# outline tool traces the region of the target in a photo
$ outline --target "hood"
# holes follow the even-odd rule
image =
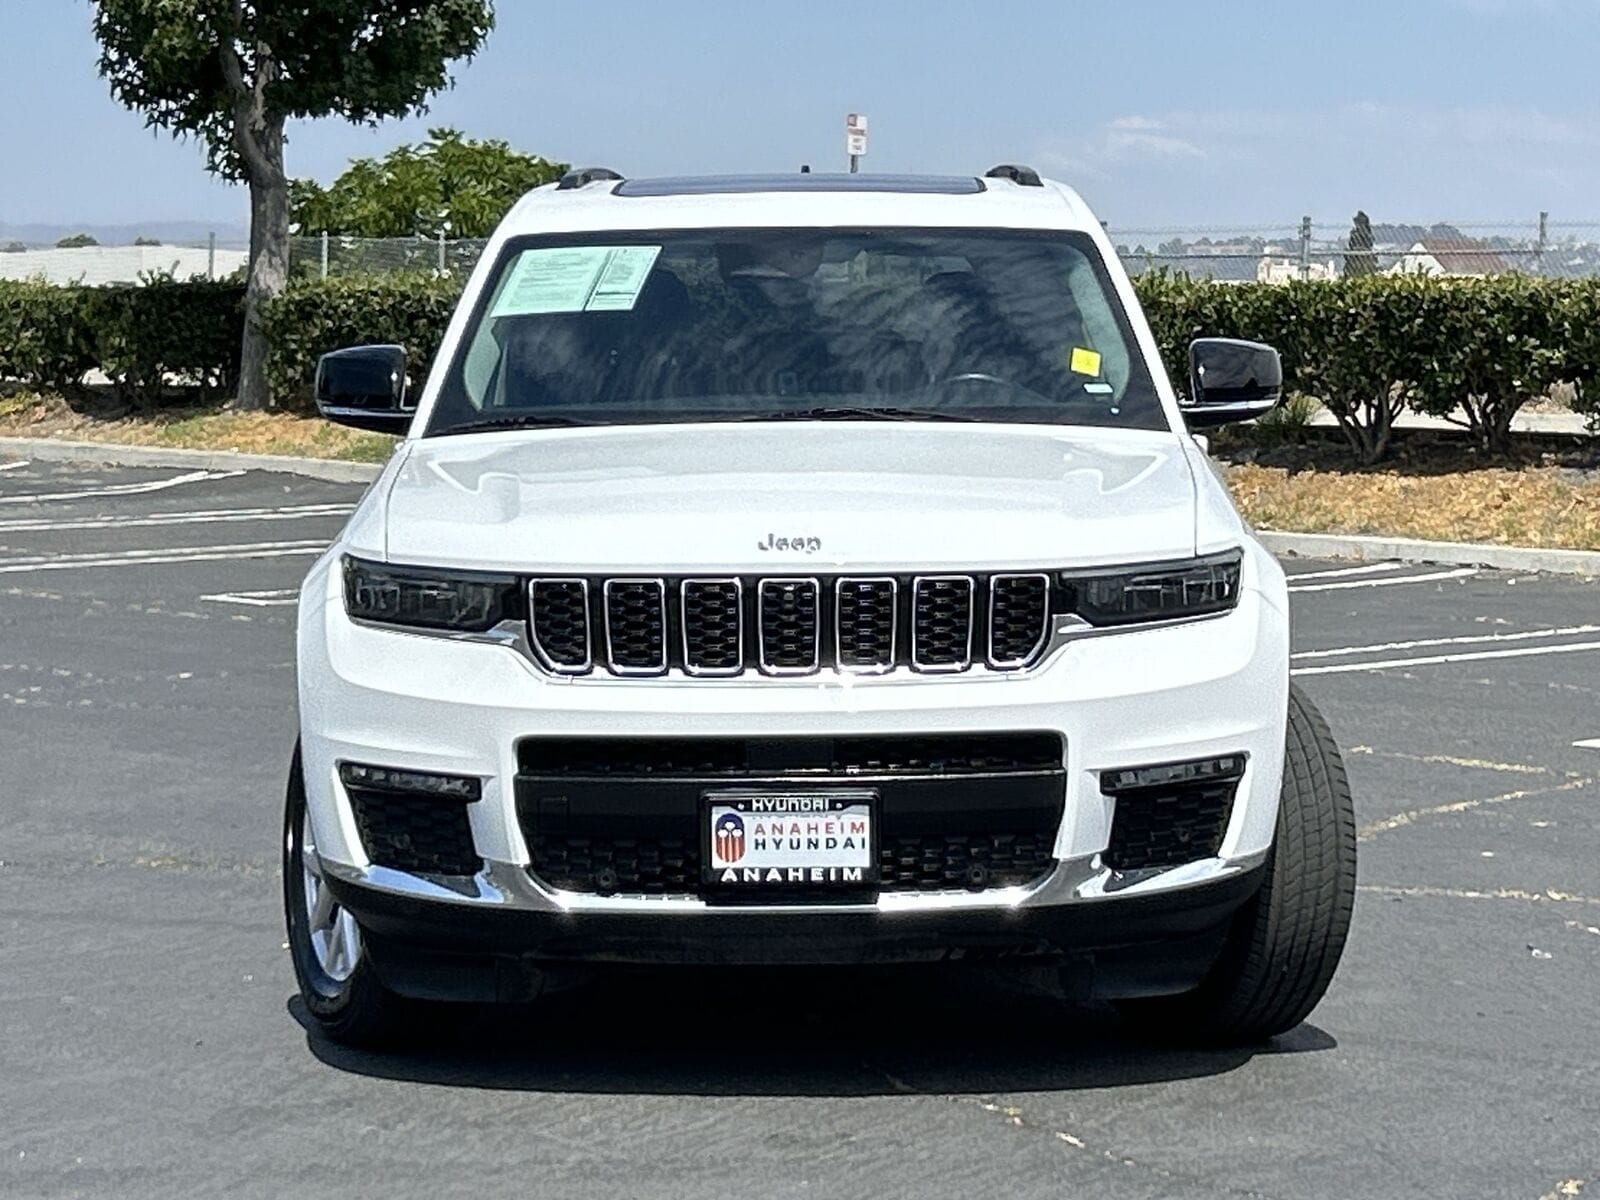
[[[1196,484],[1177,434],[1065,427],[866,422],[624,426],[469,435],[414,440],[387,496],[386,545],[391,562],[530,572],[685,574],[697,573],[898,572],[1090,566],[1190,556],[1195,550]]]

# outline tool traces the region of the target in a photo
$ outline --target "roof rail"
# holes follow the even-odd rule
[[[557,185],[557,190],[571,190],[581,188],[593,182],[606,181],[621,181],[625,178],[616,171],[603,167],[586,167],[571,169],[561,177]]]
[[[1002,164],[992,168],[985,173],[985,178],[1001,178],[1008,179],[1021,186],[1036,187],[1043,187],[1040,175],[1032,168],[1024,165]]]

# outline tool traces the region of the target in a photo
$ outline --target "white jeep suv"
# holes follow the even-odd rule
[[[301,593],[298,645],[301,738],[287,792],[284,876],[290,947],[307,1011],[333,1039],[378,1040],[425,1000],[524,1001],[598,963],[833,964],[1003,958],[1055,964],[1071,998],[1114,1000],[1141,1025],[1193,1039],[1257,1040],[1298,1024],[1324,993],[1345,942],[1354,888],[1355,844],[1349,786],[1326,724],[1289,682],[1289,614],[1283,572],[1242,523],[1189,429],[1259,415],[1279,399],[1282,367],[1268,346],[1197,340],[1181,401],[1103,228],[1073,191],[1014,166],[975,177],[798,176],[626,180],[603,168],[577,171],[519,201],[486,247],[418,395],[408,385],[402,347],[364,346],[327,355],[318,366],[317,401],[328,418],[407,435]]]

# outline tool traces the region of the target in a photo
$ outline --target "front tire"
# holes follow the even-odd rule
[[[1128,1001],[1121,1006],[1126,1017],[1144,1031],[1168,1040],[1239,1044],[1260,1042],[1293,1028],[1307,1017],[1326,992],[1346,944],[1355,895],[1356,833],[1351,792],[1339,750],[1323,717],[1298,688],[1291,685],[1284,778],[1275,839],[1261,888],[1236,917],[1218,960],[1198,989],[1177,996]]]
[[[300,747],[296,745],[286,792],[282,869],[288,945],[303,1004],[319,1031],[330,1040],[351,1045],[378,1046],[395,1040],[408,1024],[412,1004],[381,985],[363,946],[361,931],[352,914],[340,907],[327,886],[312,836],[308,817]]]

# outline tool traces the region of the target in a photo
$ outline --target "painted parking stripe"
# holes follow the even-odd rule
[[[1474,567],[1464,567],[1446,571],[1432,572],[1411,576],[1375,578],[1297,586],[1291,582],[1288,589],[1291,593],[1304,593],[1404,585],[1473,577],[1479,573],[1479,569]]]
[[[132,484],[110,485],[103,488],[51,493],[26,493],[14,495],[0,495],[0,503],[16,504],[85,499],[109,496],[123,496],[153,493],[192,483],[231,478],[243,475],[245,471],[217,472],[201,470],[182,474],[165,479]]]
[[[326,549],[327,543],[322,540],[236,544],[156,550],[140,550],[108,553],[26,557],[0,560],[0,574],[121,567],[318,555]]]
[[[187,512],[151,514],[145,516],[77,518],[23,518],[0,521],[0,533],[112,529],[218,523],[295,520],[348,515],[355,506],[348,504],[309,504],[271,508],[253,508],[206,510]]]
[[[1572,745],[1577,748],[1600,750],[1600,738],[1591,738],[1575,741]]]
[[[1298,652],[1291,655],[1294,660],[1307,660],[1443,646],[1509,642],[1546,639],[1600,633],[1600,625],[1578,625],[1538,630],[1391,642]]]
[[[1290,581],[1309,580],[1379,574],[1400,570],[1405,564],[1397,562],[1387,562],[1351,567],[1303,572],[1292,572],[1287,574]]]
[[[298,592],[294,589],[275,589],[263,591],[237,592],[201,595],[200,600],[253,607],[292,606],[298,604]]]
[[[30,465],[28,460],[13,461],[15,462],[0,463],[0,472],[10,471],[20,469]]]
[[[1292,675],[1301,676],[1345,673],[1429,666],[1507,658],[1530,657],[1600,651],[1600,641],[1587,642],[1446,654],[1322,666],[1296,667],[1291,670]]]

